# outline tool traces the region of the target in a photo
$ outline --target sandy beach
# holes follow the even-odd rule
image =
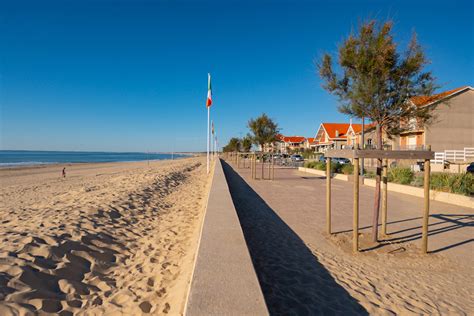
[[[156,314],[182,314],[191,276],[199,231],[202,220],[209,183],[206,173],[205,160],[201,158],[189,158],[173,161],[66,165],[67,178],[61,178],[62,165],[42,167],[0,170],[1,187],[0,192],[0,315],[11,315],[40,313],[51,313],[63,315],[82,314],[92,315],[113,314],[136,315],[149,313]]]

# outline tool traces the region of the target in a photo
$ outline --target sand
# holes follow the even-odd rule
[[[182,314],[192,272],[197,243],[210,181],[205,171],[205,161],[200,157],[172,161],[68,165],[66,179],[60,176],[63,165],[43,167],[0,170],[1,187],[0,196],[0,315],[51,313],[63,315],[101,315]]]

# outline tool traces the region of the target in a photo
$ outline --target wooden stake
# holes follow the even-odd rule
[[[264,180],[264,165],[263,152],[260,157],[261,157],[260,159],[261,165],[262,163],[261,174],[261,180]]]
[[[387,175],[388,177],[388,170],[387,172],[388,166],[388,161],[389,160],[385,159],[382,168],[382,220],[382,234],[384,237],[387,233],[387,227],[386,229],[387,221],[387,192],[388,180]]]
[[[359,236],[358,232],[359,222],[359,158],[355,158],[354,161],[354,174],[353,172],[354,178],[354,188],[353,215],[353,252],[355,253],[359,251]]]
[[[426,159],[424,163],[424,212],[423,216],[422,247],[422,253],[428,253],[428,227],[429,223],[430,201],[430,160]]]
[[[252,153],[250,162],[251,174],[251,178],[254,179],[254,154],[253,155]]]
[[[256,161],[257,157],[255,153],[254,152],[253,159],[253,165],[254,163],[253,170],[253,179],[256,179]]]
[[[271,167],[272,165],[271,158],[268,165],[268,179],[271,180],[272,180],[271,173]]]
[[[274,165],[275,165],[274,161],[274,157],[272,154],[272,180],[274,180]]]
[[[326,215],[327,233],[331,235],[331,158],[327,158],[326,163]]]

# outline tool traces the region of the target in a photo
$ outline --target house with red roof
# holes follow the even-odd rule
[[[474,89],[470,86],[465,86],[430,96],[416,96],[409,99],[413,106],[424,107],[433,107],[434,121],[426,126],[414,120],[409,121],[410,129],[399,136],[399,144],[400,148],[417,148],[426,145],[431,145],[432,151],[457,150],[462,150],[466,148],[474,147]]]
[[[317,142],[314,138],[308,137],[310,138],[306,138],[304,144],[304,148],[307,149],[315,149],[317,144]]]
[[[284,153],[288,153],[290,151],[299,150],[304,149],[306,138],[302,136],[287,136],[281,135],[280,138],[280,152]]]
[[[324,152],[328,149],[340,149],[347,144],[347,134],[348,130],[351,125],[350,123],[334,123],[322,122],[319,127],[314,138],[317,143],[315,147],[317,152]]]
[[[395,149],[414,149],[421,148],[426,145],[431,145],[432,151],[461,150],[465,148],[474,148],[474,89],[469,86],[466,86],[447,91],[431,96],[416,96],[409,99],[413,106],[427,106],[434,107],[433,114],[435,118],[427,127],[413,119],[405,124],[410,124],[410,128],[399,136],[390,139],[382,130],[383,145]],[[371,123],[365,125],[364,132],[364,145],[362,145],[362,124],[355,124],[351,123],[321,123],[314,138],[316,151],[321,152],[331,149],[354,148],[354,147],[365,148],[375,146],[375,124]]]

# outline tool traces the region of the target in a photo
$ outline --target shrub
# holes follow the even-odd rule
[[[408,168],[397,167],[389,169],[388,174],[388,180],[389,182],[393,182],[401,184],[410,184],[414,178],[414,174],[412,170]]]
[[[326,163],[324,162],[316,162],[315,167],[315,169],[324,171],[325,169],[326,171]]]
[[[341,171],[342,165],[337,163],[331,163],[331,173],[340,173]]]
[[[470,173],[457,174],[443,173],[432,173],[431,178],[430,185],[431,189],[441,191],[447,192],[468,195],[474,195],[474,175]]]
[[[365,177],[371,179],[375,178],[376,174],[375,176],[375,172],[371,171],[366,171],[364,174]]]
[[[341,168],[341,172],[346,175],[348,175],[353,174],[354,170],[354,168],[352,164],[344,164]]]
[[[417,176],[415,176],[411,184],[412,186],[419,187],[423,187],[424,183],[424,177],[419,175]]]
[[[311,168],[319,170],[326,170],[326,164],[324,162],[314,161],[308,161],[304,163],[304,167],[309,168]]]

